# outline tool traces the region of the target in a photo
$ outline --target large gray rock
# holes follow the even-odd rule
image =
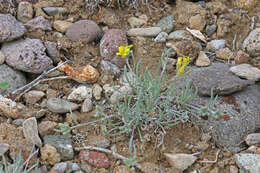
[[[220,63],[216,63],[209,67],[197,69],[192,72],[189,76],[192,80],[193,85],[197,87],[198,87],[198,91],[200,95],[205,96],[210,96],[211,94],[211,89],[213,89],[214,95],[226,95],[231,94],[235,92],[240,91],[248,85],[252,83],[252,81],[244,80],[241,79],[235,75],[230,72],[229,71],[229,66],[225,64]]]
[[[69,137],[62,135],[47,135],[49,136],[44,136],[43,141],[44,139],[44,144],[49,144],[55,147],[57,150],[61,155],[62,160],[64,161],[73,159],[74,155],[74,153],[72,145],[72,141]]]
[[[246,51],[250,56],[255,57],[260,55],[260,28],[257,28],[250,32],[250,33],[246,39],[244,41],[242,46],[245,52]]]
[[[6,90],[7,93],[10,93],[15,90],[25,85],[26,85],[26,79],[24,74],[23,73],[13,69],[7,65],[6,64],[2,64],[1,66],[0,64],[0,81],[3,82],[7,82],[8,84],[8,88]]]
[[[207,120],[201,119],[194,119],[195,122],[202,128],[204,132],[209,132],[212,136],[218,146],[223,147],[233,152],[237,152],[241,150],[239,144],[243,141],[243,137],[250,133],[255,132],[255,130],[259,128],[260,124],[260,87],[259,83],[247,87],[243,90],[229,95],[225,97],[219,96],[216,105],[216,110],[219,110],[224,117],[217,119],[210,115],[206,116]],[[198,78],[198,75],[202,75],[202,73],[197,73],[198,70],[201,71],[200,69],[196,68],[191,70],[189,74],[185,75],[179,79],[176,85],[180,86],[188,80],[194,79],[194,73]],[[210,97],[198,96],[192,102],[192,104],[199,105],[206,105],[210,102]],[[210,82],[207,78],[205,79],[201,78],[202,81]],[[223,72],[223,79],[226,74],[227,73]],[[229,78],[224,79],[229,81]],[[204,73],[208,73],[205,70]],[[221,71],[221,68],[218,69]]]
[[[98,25],[93,21],[89,20],[81,20],[74,23],[68,28],[66,32],[66,36],[72,41],[79,41],[79,40],[87,42],[91,42],[98,38],[98,37],[102,32],[102,31]]]
[[[235,157],[236,163],[239,167],[241,170],[241,172],[243,172],[258,173],[260,172],[260,155],[258,154],[244,154],[240,153],[242,154],[235,154]]]
[[[26,31],[26,29],[22,23],[17,21],[11,14],[0,14],[0,43],[3,42],[11,41],[20,37],[23,36]]]
[[[40,39],[33,39],[27,38],[25,39],[26,40],[22,39],[16,41],[10,42],[3,44],[1,51],[2,51],[6,58],[6,63],[16,69],[26,72],[34,73],[39,74],[46,70],[47,70],[53,67],[52,63],[53,63],[51,59],[46,55],[45,51],[46,49]]]

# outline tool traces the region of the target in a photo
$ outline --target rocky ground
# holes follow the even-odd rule
[[[14,156],[21,150],[24,161],[31,155],[28,166],[33,166],[38,159],[40,173],[48,172],[53,173],[86,172],[109,173],[107,172],[122,173],[140,172],[147,173],[173,173],[177,172],[204,173],[236,173],[241,172],[260,173],[260,135],[259,131],[260,119],[260,2],[256,0],[204,1],[173,0],[163,1],[156,0],[142,1],[132,0],[128,1],[60,0],[0,0],[0,83],[2,88],[0,92],[0,152],[10,164],[14,162]],[[121,92],[133,93],[132,89],[126,82],[123,75],[123,69],[127,60],[116,54],[121,45],[131,45],[136,62],[142,60],[144,67],[154,73],[163,53],[167,50],[171,50],[166,69],[169,82],[176,74],[177,57],[187,56],[191,58],[187,73],[181,77],[176,85],[181,85],[188,80],[192,80],[192,85],[198,88],[198,96],[192,104],[205,105],[209,103],[212,87],[215,95],[219,95],[215,108],[221,111],[222,116],[216,117],[199,115],[200,118],[190,117],[190,121],[166,128],[165,132],[146,132],[142,143],[137,135],[133,140],[136,147],[137,164],[134,171],[127,167],[122,160],[108,151],[112,151],[122,156],[129,157],[129,135],[120,135],[113,137],[105,135],[103,125],[98,122],[96,106],[101,106],[110,109],[122,95],[112,87],[118,87]],[[86,122],[84,126],[76,127],[66,134],[58,133],[59,123],[66,123],[72,127]],[[7,83],[8,88],[2,87]]]

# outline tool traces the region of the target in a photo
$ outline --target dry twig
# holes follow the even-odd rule
[[[204,163],[216,163],[218,159],[218,156],[220,152],[220,151],[219,149],[216,153],[216,156],[214,161],[207,160],[199,161],[197,162]]]
[[[22,95],[28,91],[33,87],[37,85],[41,82],[41,79],[45,77],[48,74],[54,71],[65,64],[69,62],[69,60],[66,60],[66,61],[53,68],[49,70],[44,72],[34,80],[28,84],[20,88],[19,88],[11,93],[12,95],[16,95],[19,94],[19,95],[17,96],[15,100],[19,99]],[[18,93],[22,93],[20,94]]]

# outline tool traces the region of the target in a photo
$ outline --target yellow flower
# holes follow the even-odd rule
[[[117,49],[120,51],[116,53],[116,55],[120,55],[123,59],[124,58],[129,54],[131,46],[132,47],[134,46],[132,45],[129,45],[125,46],[121,46]]]
[[[183,75],[185,73],[185,69],[188,64],[189,64],[190,58],[188,57],[179,57],[177,60],[176,68],[177,70],[177,74],[179,77]]]

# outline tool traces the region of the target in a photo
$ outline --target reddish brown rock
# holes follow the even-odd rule
[[[106,154],[93,151],[87,150],[82,150],[79,155],[81,160],[88,163],[89,164],[94,167],[101,168],[108,168],[110,164],[110,162],[107,156],[106,155]]]
[[[94,21],[88,20],[81,20],[74,23],[67,28],[66,32],[66,36],[72,41],[80,41],[78,40],[84,41],[88,43],[94,41],[102,32],[100,28]]]
[[[234,58],[236,64],[240,64],[249,63],[250,57],[248,54],[240,50],[239,50]]]
[[[125,59],[120,56],[116,55],[116,54],[118,51],[119,46],[126,46],[128,43],[126,33],[125,31],[118,29],[111,29],[106,32],[102,38],[100,44],[100,53],[102,57],[104,57],[105,60],[111,61],[111,62],[119,67],[123,67],[125,64]]]

